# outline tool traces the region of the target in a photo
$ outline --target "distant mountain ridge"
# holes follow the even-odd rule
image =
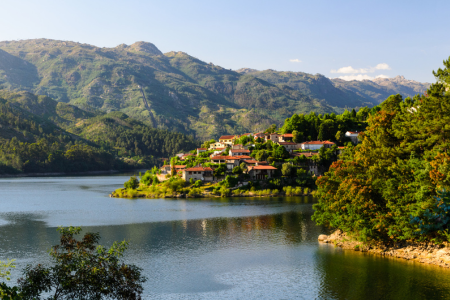
[[[330,79],[320,74],[314,75],[302,72],[277,71],[269,69],[263,71],[247,68],[242,68],[235,71],[239,73],[251,75],[265,80],[276,85],[285,84],[313,98],[322,99],[328,104],[336,108],[343,107],[343,102],[349,107],[358,107],[364,105],[371,106],[379,104],[392,94],[400,94],[405,97],[411,97],[417,94],[423,94],[429,87],[431,83],[423,83],[407,79],[403,76],[399,76],[392,78],[377,78],[372,80],[368,80],[356,81],[358,80],[347,81],[337,78]]]
[[[319,74],[315,75],[299,72],[258,71],[251,69],[234,71],[203,61],[183,52],[162,53],[153,43],[137,42],[131,45],[122,44],[112,48],[104,48],[74,42],[43,39],[29,40],[0,42],[0,88],[12,91],[27,91],[79,107],[85,111],[122,112],[129,116],[153,127],[190,134],[201,140],[215,138],[226,133],[230,134],[263,130],[272,124],[280,124],[294,113],[308,113],[312,111],[319,113],[341,112],[346,108],[350,108],[375,105],[391,94],[399,91],[406,96],[412,88],[400,82],[390,84],[382,83],[341,82],[329,79]]]
[[[379,104],[388,97],[393,94],[400,94],[405,97],[411,97],[417,94],[423,94],[428,88],[431,83],[422,83],[412,80],[405,79],[404,76],[397,76],[393,78],[377,78],[372,80],[352,81],[347,81],[338,78],[330,79],[320,74],[314,75],[302,72],[291,72],[277,71],[269,69],[263,71],[247,68],[242,68],[235,71],[239,73],[252,75],[277,85],[281,84],[285,84],[311,97],[319,99],[325,99],[327,103],[334,107],[342,107],[341,103],[347,103],[354,106],[361,106],[357,104],[363,103],[370,106]]]

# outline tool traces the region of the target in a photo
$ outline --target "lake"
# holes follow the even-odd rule
[[[13,284],[20,275],[20,271],[26,264],[49,261],[48,249],[58,243],[57,226],[81,226],[84,231],[99,232],[102,238],[101,243],[108,246],[115,241],[127,240],[131,243],[123,259],[141,267],[148,280],[145,284],[144,299],[448,299],[450,290],[450,270],[403,260],[392,259],[336,248],[332,245],[317,243],[318,234],[329,233],[327,229],[316,225],[311,220],[313,199],[306,197],[281,198],[179,199],[125,199],[109,198],[108,194],[121,186],[130,177],[122,175],[109,176],[0,179],[0,260],[17,259],[17,269],[13,271]]]

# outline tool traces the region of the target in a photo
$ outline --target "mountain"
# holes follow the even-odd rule
[[[347,107],[351,108],[355,107],[370,106],[376,105],[375,103],[369,99],[358,95],[351,91],[337,88],[333,82],[328,78],[320,74],[313,75],[311,74],[300,72],[287,72],[270,70],[260,71],[252,69],[245,68],[237,70],[237,73],[248,74],[279,86],[286,85],[312,98],[324,100],[330,106],[342,108]]]
[[[68,103],[57,102],[47,96],[37,95],[27,92],[12,92],[8,90],[0,90],[0,173],[31,172],[70,172],[118,169],[143,168],[161,164],[161,159],[169,157],[176,153],[198,147],[200,143],[190,136],[161,129],[156,129],[121,112],[115,111],[107,113],[100,111],[86,111]]]
[[[131,45],[122,44],[112,48],[104,48],[74,42],[43,39],[29,40],[0,42],[0,88],[16,92],[25,91],[50,98],[93,114],[119,111],[134,119],[154,128],[180,132],[202,140],[217,138],[221,135],[264,130],[271,124],[280,124],[294,113],[306,113],[313,111],[320,113],[341,112],[345,109],[376,105],[392,94],[400,93],[405,96],[411,96],[418,92],[423,92],[426,85],[399,78],[395,79],[371,81],[345,81],[338,79],[331,79],[319,74],[313,75],[300,72],[259,71],[247,68],[234,71],[203,61],[183,52],[162,53],[153,43],[137,42]],[[54,121],[63,127],[64,120]],[[61,105],[53,109],[69,108]]]
[[[0,87],[15,91],[23,90],[41,95],[45,95],[61,102],[67,103],[92,112],[99,110],[105,112],[120,111],[135,119],[157,128],[166,129],[195,135],[199,139],[217,138],[220,134],[262,130],[274,123],[280,124],[294,112],[308,112],[313,110],[319,113],[334,112],[333,108],[325,102],[310,97],[286,85],[276,85],[250,75],[243,74],[204,62],[183,52],[171,52],[163,54],[152,43],[140,42],[129,45],[123,44],[113,48],[103,48],[72,42],[43,39],[0,42],[0,54],[7,59],[0,66]]]
[[[372,80],[352,81],[347,81],[340,79],[331,79],[337,88],[351,92],[367,99],[373,99],[373,103],[379,104],[392,94],[400,94],[404,97],[412,97],[417,94],[424,94],[430,85],[430,83],[422,83],[415,81],[406,79],[402,76],[397,76],[393,78],[377,78]]]
[[[244,68],[237,70],[238,73],[251,75],[269,82],[276,85],[286,85],[312,98],[324,100],[329,105],[337,109],[345,107],[351,108],[356,107],[377,105],[393,94],[400,94],[405,97],[411,97],[419,93],[424,93],[430,85],[429,83],[422,83],[406,79],[402,76],[398,76],[394,78],[379,78],[371,80],[355,81],[347,81],[340,79],[331,79],[319,74],[314,75],[301,72],[288,72],[269,70],[260,71],[253,69]]]

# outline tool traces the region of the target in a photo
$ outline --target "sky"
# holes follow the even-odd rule
[[[0,41],[42,38],[73,41],[103,47],[114,47],[123,43],[130,45],[137,41],[153,42],[162,52],[182,51],[209,63],[210,62],[228,69],[251,68],[261,70],[294,71],[314,74],[319,73],[331,78],[339,77],[345,79],[368,79],[401,75],[408,79],[424,82],[435,82],[432,71],[442,67],[442,61],[450,57],[450,45],[448,16],[450,1],[400,1],[394,0],[334,1],[241,0],[175,1],[131,0],[123,1],[107,0],[74,1],[32,0],[1,0]]]

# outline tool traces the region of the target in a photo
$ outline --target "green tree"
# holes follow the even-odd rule
[[[232,173],[236,175],[241,174],[242,174],[242,170],[240,166],[236,166],[232,169]]]
[[[222,176],[224,175],[227,169],[226,164],[221,164],[214,170],[213,174],[215,177]]]
[[[281,171],[283,175],[283,176],[290,177],[292,176],[292,172],[293,170],[292,165],[288,163],[284,163],[282,166]]]
[[[135,176],[131,176],[129,180],[128,181],[124,183],[124,187],[127,189],[135,189],[139,186],[139,182],[137,178]]]
[[[40,299],[43,292],[51,295],[49,299],[78,299],[82,300],[95,299],[140,299],[143,291],[142,285],[147,279],[141,275],[141,269],[133,265],[122,263],[120,259],[127,248],[128,242],[115,243],[108,249],[98,244],[100,237],[98,233],[86,233],[80,242],[76,237],[82,230],[78,227],[60,228],[60,244],[53,247],[50,252],[54,265],[50,267],[45,267],[40,264],[33,266],[29,265],[25,268],[23,277],[18,282],[25,299]]]
[[[200,180],[197,180],[194,185],[194,187],[198,188],[202,186],[203,184],[204,183]]]
[[[175,167],[176,161],[174,157],[172,158],[171,159],[171,165],[170,163],[171,169],[171,174],[172,178],[174,176],[176,176],[176,169]]]

